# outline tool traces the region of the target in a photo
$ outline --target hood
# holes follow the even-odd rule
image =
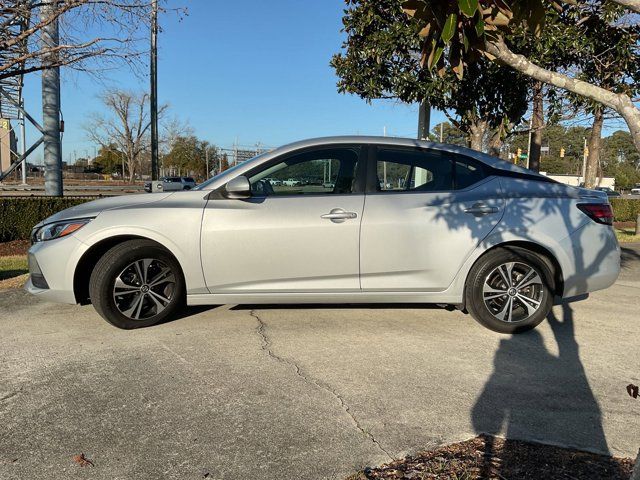
[[[103,211],[130,207],[139,205],[152,203],[160,201],[174,194],[175,192],[159,193],[147,194],[127,195],[105,198],[84,203],[61,211],[47,218],[38,224],[37,226],[70,219],[94,217]]]

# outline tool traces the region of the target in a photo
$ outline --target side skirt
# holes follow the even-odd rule
[[[457,305],[462,303],[462,296],[449,294],[442,292],[352,292],[308,293],[295,292],[297,293],[263,293],[241,294],[199,294],[187,295],[187,305],[251,304],[314,304],[369,303],[433,303]]]

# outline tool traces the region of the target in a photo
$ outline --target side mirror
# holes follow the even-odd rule
[[[245,199],[251,197],[251,187],[249,181],[246,176],[241,175],[229,181],[225,186],[226,196],[233,199]]]

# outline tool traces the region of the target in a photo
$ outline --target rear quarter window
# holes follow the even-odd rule
[[[480,164],[473,161],[468,160],[463,157],[454,157],[455,171],[455,189],[458,190],[467,188],[481,181],[486,177],[486,173]]]

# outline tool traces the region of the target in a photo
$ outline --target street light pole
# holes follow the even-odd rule
[[[150,106],[151,128],[151,173],[153,181],[158,180],[159,175],[158,160],[158,118],[157,95],[157,38],[158,26],[157,22],[158,8],[158,0],[152,0],[151,25],[150,80]]]

